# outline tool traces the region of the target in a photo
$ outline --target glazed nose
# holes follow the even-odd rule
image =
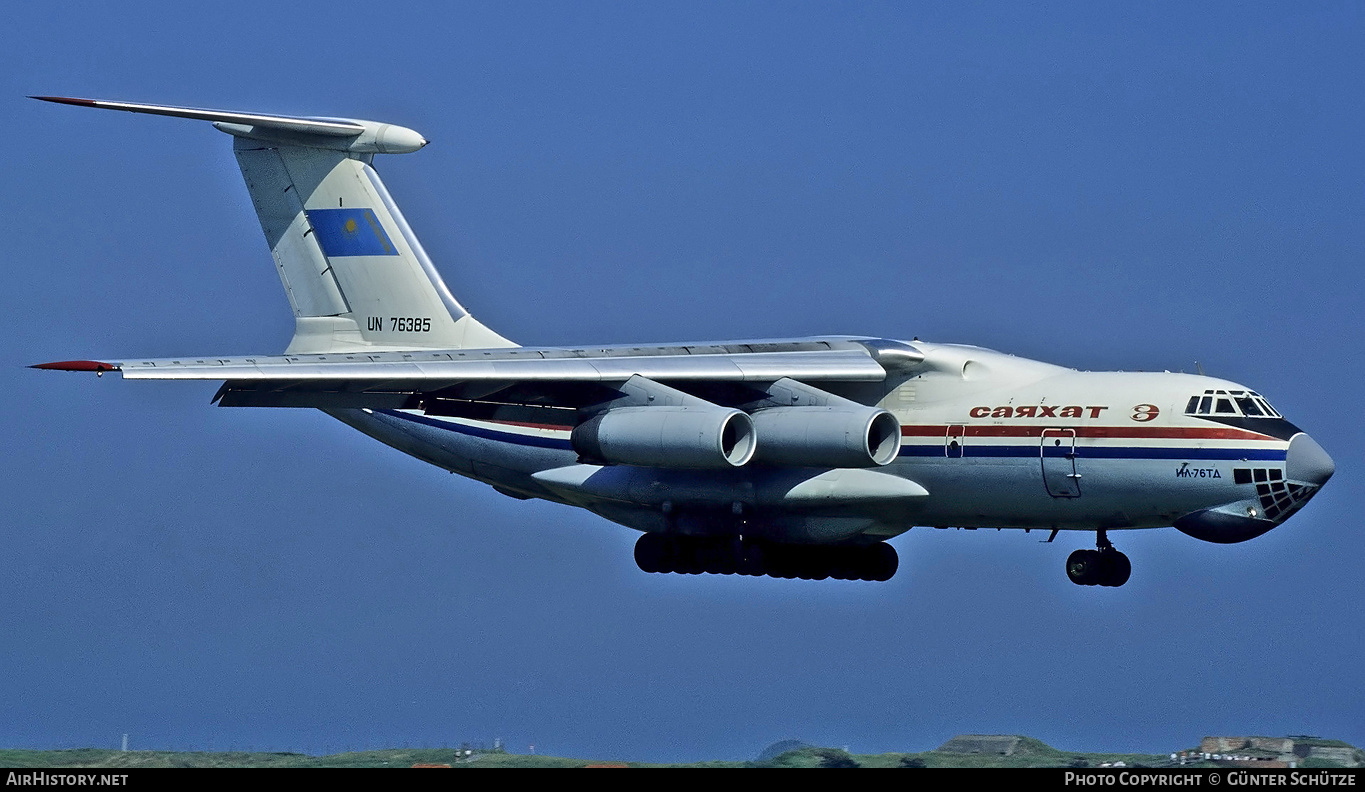
[[[1321,446],[1304,432],[1293,436],[1287,451],[1285,475],[1287,479],[1304,482],[1320,487],[1335,473],[1334,462]]]

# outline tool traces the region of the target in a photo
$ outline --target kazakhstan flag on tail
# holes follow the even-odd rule
[[[372,210],[364,208],[308,209],[305,214],[326,257],[398,255],[398,252]]]

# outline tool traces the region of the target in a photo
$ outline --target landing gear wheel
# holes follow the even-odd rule
[[[1066,562],[1066,569],[1069,579],[1075,584],[1085,586],[1094,585],[1101,580],[1103,572],[1103,562],[1098,551],[1081,549],[1071,553]]]
[[[1131,575],[1131,563],[1126,555],[1118,551],[1111,550],[1110,552],[1102,554],[1105,558],[1105,575],[1100,585],[1111,587],[1118,587],[1124,585],[1129,579]]]
[[[765,552],[761,543],[748,540],[744,540],[739,545],[741,556],[738,566],[739,574],[750,576],[764,576],[766,567]]]
[[[1110,547],[1100,550],[1076,550],[1067,559],[1066,568],[1068,576],[1074,584],[1088,586],[1099,585],[1109,587],[1118,587],[1124,585],[1131,576],[1131,563],[1126,555]]]
[[[844,547],[830,548],[829,554],[830,564],[830,577],[839,580],[858,580],[859,576],[861,555],[856,548]]]
[[[898,557],[894,548],[883,542],[866,545],[825,546],[775,543],[763,540],[738,537],[694,536],[663,533],[645,533],[638,538],[634,548],[634,559],[641,570],[648,573],[705,574],[736,574],[790,579],[823,580],[830,578],[845,580],[886,581],[894,576],[898,567]]]
[[[898,555],[893,547],[885,543],[878,543],[869,548],[868,556],[870,561],[870,580],[881,582],[888,581],[895,575],[898,568]]]
[[[639,537],[634,548],[634,557],[638,567],[643,571],[649,573],[657,573],[665,571],[664,564],[668,549],[665,537],[658,534],[646,533]]]
[[[736,536],[716,539],[716,555],[715,572],[724,575],[732,575],[742,572],[743,548],[740,541]]]

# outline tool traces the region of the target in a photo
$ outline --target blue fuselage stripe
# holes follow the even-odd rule
[[[450,422],[389,410],[377,411],[395,418],[430,426],[435,428],[495,441],[535,447],[548,448],[559,450],[573,450],[569,439],[564,439],[514,433]]]

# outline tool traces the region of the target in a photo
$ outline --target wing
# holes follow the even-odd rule
[[[825,338],[693,345],[625,346],[582,348],[528,348],[234,357],[204,357],[115,361],[68,361],[40,364],[33,368],[75,371],[118,372],[126,379],[224,381],[215,399],[222,406],[255,406],[400,409],[423,397],[499,401],[575,406],[596,401],[598,392],[637,376],[670,384],[731,385],[770,383],[785,378],[811,382],[880,382],[891,372],[919,364],[923,355],[906,343],[877,339]]]

